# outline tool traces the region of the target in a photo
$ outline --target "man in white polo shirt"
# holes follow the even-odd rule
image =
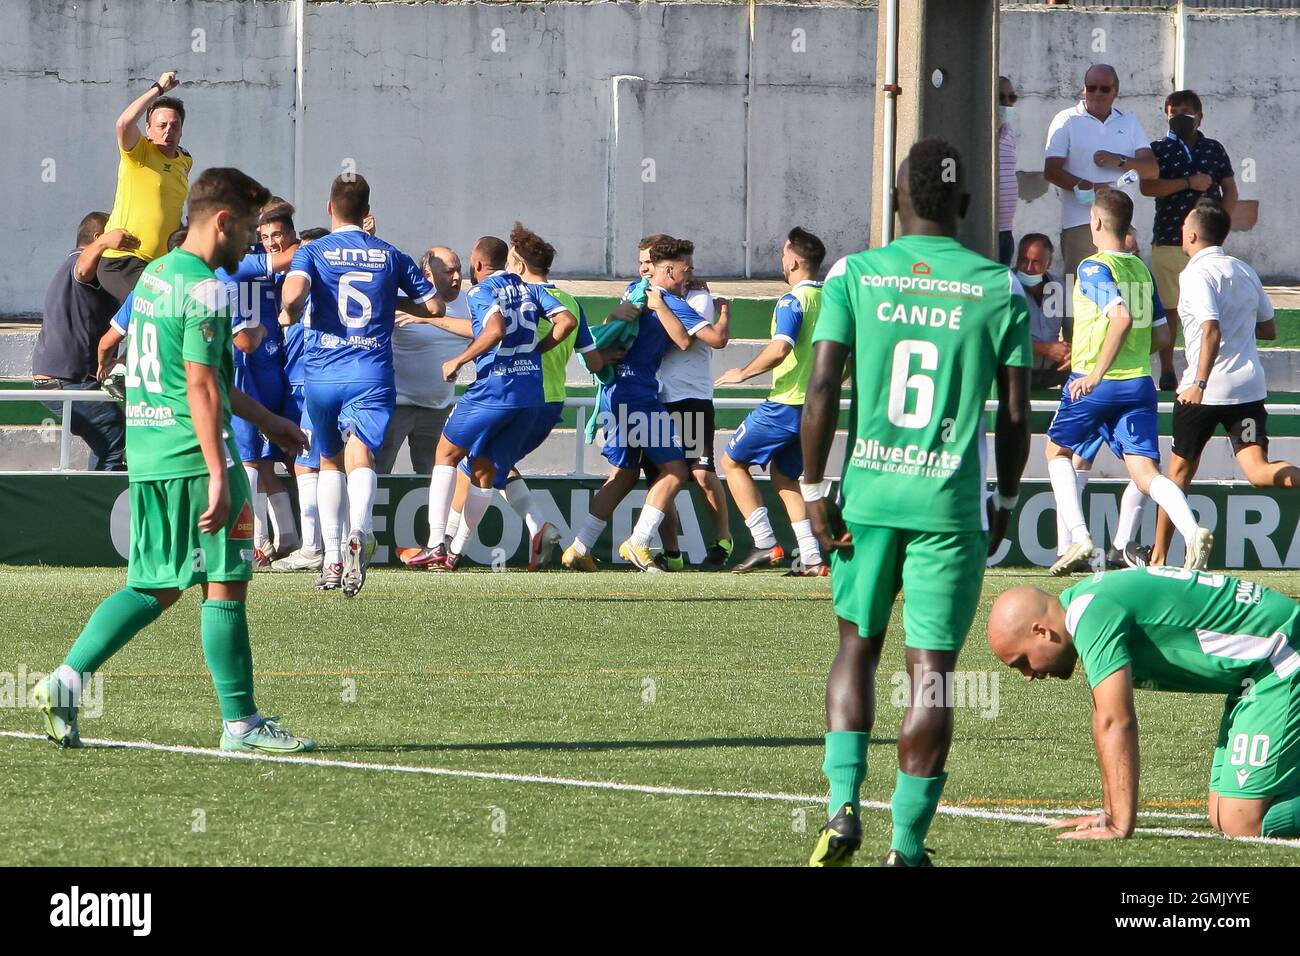
[[[435,450],[444,425],[455,404],[455,385],[444,380],[441,371],[444,362],[460,353],[465,348],[465,338],[435,326],[418,317],[398,312],[393,337],[393,359],[397,394],[396,407],[377,459],[378,474],[390,473],[404,442],[409,442],[412,470],[418,474],[431,474]],[[468,329],[469,315],[466,296],[461,296],[461,263],[456,253],[448,247],[434,246],[421,259],[421,269],[446,303],[446,317],[466,320]]]
[[[1228,434],[1238,465],[1254,487],[1295,487],[1300,484],[1300,469],[1286,461],[1268,461],[1266,383],[1255,341],[1276,339],[1275,311],[1253,267],[1226,253],[1222,247],[1232,225],[1229,215],[1215,200],[1201,199],[1185,217],[1182,227],[1182,247],[1190,258],[1179,280],[1178,316],[1182,324],[1188,365],[1181,382],[1173,419],[1173,443],[1168,477],[1186,491],[1195,475],[1203,448],[1221,425]],[[1172,534],[1169,517],[1159,512],[1151,563],[1164,564]]]
[[[1140,177],[1158,177],[1158,168],[1147,137],[1136,117],[1113,106],[1119,91],[1119,77],[1111,65],[1095,64],[1085,74],[1082,101],[1057,113],[1049,128],[1045,152],[1044,177],[1061,191],[1061,250],[1065,276],[1075,275],[1079,262],[1094,251],[1089,225],[1090,210],[1097,188],[1112,185],[1127,171],[1135,169]]]

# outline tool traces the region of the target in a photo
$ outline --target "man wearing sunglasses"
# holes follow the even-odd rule
[[[1045,152],[1044,177],[1060,189],[1062,208],[1060,248],[1066,275],[1074,275],[1080,262],[1094,251],[1089,224],[1090,209],[1098,187],[1114,184],[1125,171],[1136,170],[1143,179],[1160,175],[1148,140],[1137,117],[1114,107],[1119,91],[1119,79],[1114,67],[1095,63],[1085,74],[1082,99],[1079,103],[1058,113],[1049,128]]]

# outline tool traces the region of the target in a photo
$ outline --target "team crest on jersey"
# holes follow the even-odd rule
[[[254,519],[250,505],[246,500],[235,522],[230,536],[231,540],[252,540],[254,535]]]
[[[915,275],[928,275],[931,273],[931,269],[928,264],[923,261],[918,261],[912,265],[912,273]]]
[[[211,344],[215,337],[215,325],[211,320],[206,320],[200,323],[200,331],[205,342]]]

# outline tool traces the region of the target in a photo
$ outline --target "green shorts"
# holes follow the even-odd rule
[[[923,650],[958,651],[963,645],[978,608],[987,556],[988,537],[986,532],[922,532],[849,523],[854,545],[850,551],[834,550],[831,554],[831,584],[836,615],[857,625],[863,638],[885,632],[897,593],[904,591],[903,621],[906,646]]]
[[[197,583],[250,581],[254,528],[248,480],[242,467],[228,469],[231,504],[227,527],[215,534],[200,533],[198,520],[208,507],[208,475],[130,482],[131,540],[127,586],[138,589],[186,589]]]
[[[1284,678],[1272,672],[1245,692],[1228,698],[1220,727],[1213,760],[1209,790],[1224,797],[1257,798],[1287,795],[1300,792],[1300,673]]]

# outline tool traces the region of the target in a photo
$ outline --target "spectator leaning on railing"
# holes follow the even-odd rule
[[[107,249],[128,250],[138,245],[137,240],[123,229],[104,232],[107,214],[94,211],[83,218],[78,228],[76,248],[65,257],[47,288],[41,329],[32,358],[33,385],[37,389],[97,389],[97,347],[118,305],[96,280],[96,268]],[[71,406],[70,430],[90,447],[90,470],[120,470],[123,466],[125,440],[123,412],[116,402],[74,402]],[[62,403],[52,403],[47,407],[60,415]]]
[[[98,282],[120,304],[133,289],[146,263],[166,253],[166,239],[180,227],[189,187],[188,179],[193,159],[179,145],[186,112],[181,100],[164,95],[179,84],[175,72],[166,72],[144,93],[129,105],[116,121],[116,136],[120,154],[115,199],[106,230],[125,229],[139,240],[136,248],[108,250],[98,266]],[[137,125],[142,116],[146,119],[143,134]]]
[[[1182,228],[1187,215],[1201,197],[1219,200],[1230,221],[1235,211],[1238,195],[1230,159],[1226,150],[1219,142],[1203,135],[1199,130],[1203,117],[1201,100],[1193,90],[1181,90],[1168,95],[1164,105],[1169,127],[1167,136],[1150,144],[1158,165],[1158,177],[1144,177],[1140,184],[1142,194],[1155,198],[1151,267],[1171,328],[1178,329],[1179,276],[1190,261],[1182,246]],[[1160,352],[1160,390],[1173,391],[1177,385],[1173,362],[1173,343]]]

